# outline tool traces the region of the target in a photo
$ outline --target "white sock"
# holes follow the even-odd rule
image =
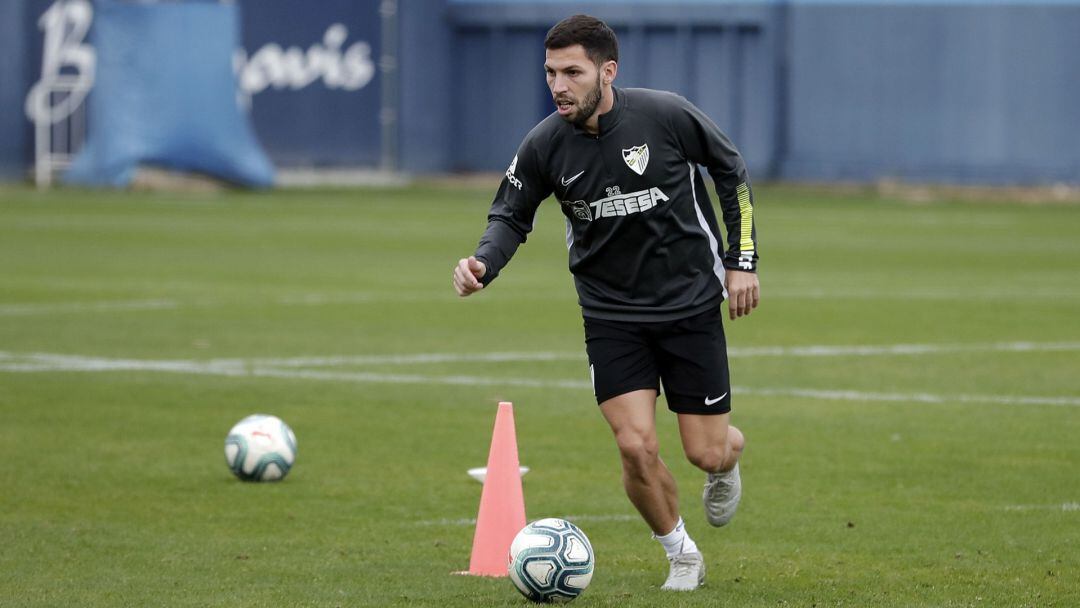
[[[684,553],[691,553],[699,551],[696,544],[686,531],[683,519],[680,517],[673,531],[662,536],[653,535],[663,546],[666,552],[668,558]]]

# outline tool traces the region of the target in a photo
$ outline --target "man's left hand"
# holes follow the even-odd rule
[[[760,296],[758,276],[754,273],[736,270],[726,269],[726,285],[728,292],[729,316],[732,320],[750,314],[752,310],[758,306]]]

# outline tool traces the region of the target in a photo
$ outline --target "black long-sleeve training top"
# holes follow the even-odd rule
[[[599,135],[591,134],[552,113],[526,136],[506,172],[488,215],[488,226],[474,255],[488,267],[482,282],[486,285],[494,280],[532,229],[537,207],[553,193],[566,216],[569,263],[584,316],[602,319],[637,321],[664,321],[688,317],[718,306],[726,296],[725,268],[756,272],[757,252],[752,193],[744,161],[732,143],[706,115],[681,96],[653,89],[614,89],[614,108],[599,116]],[[698,165],[706,167],[715,183],[728,235],[725,251],[718,223]]]

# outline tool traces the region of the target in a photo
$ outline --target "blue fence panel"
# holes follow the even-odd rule
[[[381,151],[381,80],[378,67],[381,23],[378,0],[241,0],[242,18],[243,65],[240,69],[240,85],[251,100],[252,119],[261,142],[277,165],[287,166],[373,166],[379,163]]]
[[[456,38],[456,55],[452,70],[457,77],[454,82],[455,94],[451,95],[455,126],[454,141],[458,142],[451,156],[452,170],[503,170],[510,162],[521,139],[546,114],[542,40],[546,31],[527,27],[488,28],[465,27],[458,30]]]
[[[399,11],[400,44],[398,54],[400,97],[398,106],[400,166],[406,170],[420,173],[449,171],[457,164],[454,159],[467,144],[457,140],[457,122],[455,97],[461,94],[463,75],[452,70],[450,56],[458,52],[452,45],[451,29],[448,25],[445,0],[408,0],[408,10]],[[472,71],[481,70],[484,66],[477,66]]]
[[[1080,138],[1074,137],[1080,107],[1080,0],[700,0],[553,2],[530,0],[399,0],[398,98],[399,140],[383,143],[380,116],[383,88],[380,0],[240,0],[243,11],[243,50],[238,65],[240,80],[249,94],[255,131],[277,165],[377,166],[384,143],[397,144],[402,168],[416,172],[504,169],[522,135],[552,109],[542,74],[542,36],[555,22],[576,11],[598,15],[615,28],[623,48],[617,85],[670,88],[688,97],[709,114],[739,144],[755,177],[870,180],[884,178],[1002,183],[1062,181],[1080,184]],[[46,36],[38,21],[55,0],[13,0],[0,5],[0,175],[22,175],[32,162],[33,124],[21,110],[34,84],[41,80]],[[70,30],[60,36],[65,61],[86,49],[87,40]],[[70,60],[58,66],[66,76],[77,76],[81,68]]]
[[[543,76],[543,38],[550,27],[573,12],[587,12],[605,20],[619,36],[620,60],[616,86],[637,86],[671,90],[686,96],[714,119],[734,139],[755,173],[769,175],[776,164],[779,131],[777,121],[782,85],[775,68],[783,45],[777,35],[782,28],[782,13],[775,2],[678,2],[638,4],[608,2],[586,4],[450,2],[449,19],[455,53],[448,69],[461,77],[455,83],[453,114],[458,129],[454,140],[469,143],[455,154],[451,166],[458,170],[503,170],[524,134],[554,109]]]
[[[25,159],[29,157],[29,133],[22,110],[26,88],[26,66],[24,50],[26,29],[24,18],[24,4],[17,2],[0,2],[0,178],[16,178],[25,168]]]
[[[799,179],[876,179],[885,177],[994,183],[1080,179],[1080,138],[1075,137],[1075,126],[1080,123],[1080,35],[1080,4],[1074,2],[1010,3],[830,3],[795,1],[791,8],[791,66],[788,87],[787,146],[782,176]]]
[[[243,98],[250,110],[257,135],[277,166],[374,166],[380,161],[381,145],[380,0],[322,0],[314,4],[300,0],[241,0],[242,38],[235,64]],[[92,19],[84,24],[82,15],[92,16],[101,0],[13,0],[0,3],[0,76],[4,79],[0,99],[0,174],[22,174],[33,160],[33,121],[20,110],[36,83],[56,80],[56,76],[92,78],[94,50],[85,27],[93,29]],[[89,69],[84,69],[71,60],[77,56],[90,56]],[[43,73],[43,60],[49,56],[59,59],[48,73]],[[55,17],[38,24],[47,13]]]

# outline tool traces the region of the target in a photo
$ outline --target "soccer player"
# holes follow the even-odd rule
[[[749,314],[759,303],[753,199],[745,164],[732,143],[704,113],[679,95],[652,90],[615,88],[619,50],[613,30],[596,18],[577,14],[554,25],[545,38],[547,82],[557,110],[528,133],[507,169],[488,215],[489,223],[473,256],[461,259],[453,271],[453,284],[459,296],[468,296],[490,285],[527,237],[539,204],[553,193],[566,219],[569,260],[584,318],[585,342],[596,399],[620,450],[625,491],[667,553],[671,568],[663,589],[686,591],[698,588],[704,581],[705,564],[680,515],[676,482],[658,453],[654,410],[662,385],[669,407],[677,416],[683,449],[688,460],[706,473],[703,499],[708,523],[722,527],[733,517],[742,493],[738,461],[744,446],[744,435],[729,423],[731,403],[726,343],[720,315],[726,297],[731,320]],[[699,166],[705,166],[715,183],[726,228],[726,250]]]

